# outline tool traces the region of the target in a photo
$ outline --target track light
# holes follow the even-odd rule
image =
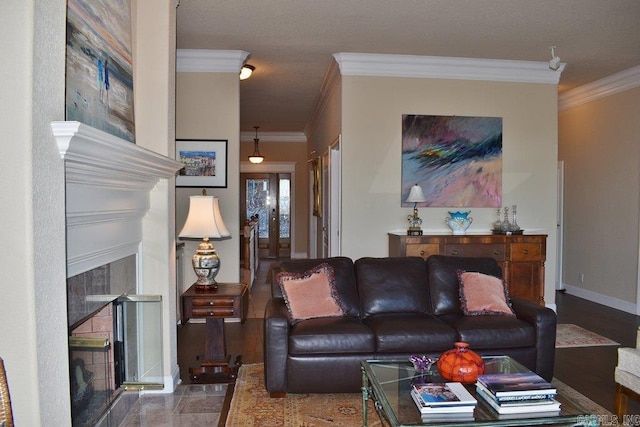
[[[555,55],[555,48],[558,46],[552,46],[550,47],[552,59],[549,62],[549,68],[555,71],[556,69],[557,71],[560,66],[560,59],[559,57]]]
[[[251,65],[247,64],[245,64],[241,69],[239,78],[241,79],[239,80],[245,80],[249,78],[252,74],[255,69],[255,67]]]

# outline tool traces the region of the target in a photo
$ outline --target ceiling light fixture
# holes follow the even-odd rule
[[[254,150],[253,154],[248,157],[249,161],[252,163],[257,164],[261,163],[265,159],[264,158],[260,153],[258,147],[259,140],[258,137],[258,131],[259,127],[258,126],[254,126],[256,134],[256,136],[254,139]]]
[[[240,75],[239,76],[240,80],[245,80],[249,78],[252,74],[255,69],[255,67],[251,65],[247,64],[244,64],[240,71]]]
[[[560,59],[559,57],[555,55],[555,50],[557,46],[552,46],[550,47],[552,59],[549,62],[549,68],[555,71],[559,69],[560,65]]]

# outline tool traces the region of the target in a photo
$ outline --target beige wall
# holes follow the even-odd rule
[[[2,295],[0,299],[0,354],[6,366],[16,425],[28,426],[49,425],[70,425],[70,395],[59,390],[69,390],[66,305],[66,275],[64,211],[64,170],[50,126],[51,121],[64,119],[64,81],[66,1],[9,0],[3,4],[3,11],[0,15],[0,49],[9,66],[0,67],[0,92],[3,100],[0,104],[0,130],[5,137],[0,149],[5,164],[0,173],[5,184],[0,190],[1,216],[3,251],[0,261]]]
[[[31,426],[48,425],[62,426],[71,425],[69,389],[66,306],[66,288],[64,162],[60,158],[50,125],[52,121],[64,120],[66,0],[9,0],[0,15],[1,51],[4,58],[11,58],[11,67],[0,68],[0,92],[6,102],[0,103],[0,129],[10,143],[0,144],[2,158],[10,159],[0,173],[6,184],[0,190],[0,204],[14,208],[2,211],[3,254],[0,258],[2,296],[0,300],[0,355],[5,362],[16,425]],[[161,141],[149,142],[156,151],[163,152],[162,144],[167,141],[167,126],[170,132],[172,119],[166,110],[171,101],[166,100],[158,109],[164,111],[164,118],[151,138],[159,137]],[[168,50],[171,34],[164,31],[172,25],[166,8],[158,8],[164,16],[162,34],[160,45]],[[160,61],[171,61],[167,50],[153,51]],[[140,3],[158,5],[158,0],[136,0]],[[165,78],[164,85],[169,84],[166,73],[157,73]],[[162,199],[165,204],[169,193],[165,191]],[[172,0],[163,0],[164,5],[174,4]],[[162,231],[167,228],[165,215]]]
[[[268,170],[268,163],[289,162],[295,163],[295,176],[291,178],[295,179],[295,194],[291,195],[295,198],[295,203],[292,207],[295,215],[295,229],[291,231],[295,237],[295,242],[292,242],[295,253],[291,253],[293,258],[298,254],[302,256],[308,254],[309,232],[308,234],[309,222],[309,168],[307,164],[307,144],[300,142],[280,142],[271,140],[266,142],[260,141],[259,146],[260,153],[266,158],[262,166]],[[254,147],[254,142],[242,142],[240,145],[240,153],[239,157],[241,161],[246,162],[249,155],[253,153]],[[246,166],[250,169],[251,165]]]
[[[322,101],[321,105],[314,118],[314,120],[309,127],[307,136],[309,143],[308,145],[309,157],[324,156],[329,149],[330,145],[339,139],[341,134],[342,118],[342,86],[337,63],[333,61],[330,66],[325,77],[327,85],[324,89]],[[310,218],[311,223],[310,228],[317,237],[315,240],[316,246],[310,249],[310,254],[321,255],[323,242],[322,235],[323,219],[312,215]],[[325,187],[323,196],[325,200],[329,193]],[[342,167],[342,173],[348,173],[349,169]],[[311,195],[311,189],[307,190]]]
[[[134,0],[132,9],[134,25],[134,56],[136,144],[157,153],[173,158],[175,153],[175,63],[176,9],[173,0]],[[172,391],[179,380],[179,368],[177,362],[176,299],[175,248],[175,186],[175,179],[159,181],[150,194],[150,208],[143,221],[142,281],[140,292],[144,294],[156,294],[162,296],[162,328],[156,336],[162,337],[164,382],[166,391]],[[147,336],[154,336],[153,331],[147,330]],[[158,355],[144,354],[156,359]]]
[[[639,211],[640,185],[640,87],[563,111],[559,115],[559,159],[565,161],[563,281],[566,285],[586,297],[633,312],[637,299]],[[580,274],[584,274],[584,282],[580,283]]]
[[[213,242],[221,260],[221,268],[215,280],[222,282],[238,282],[240,274],[239,270],[240,266],[239,181],[240,152],[239,97],[239,81],[237,73],[177,73],[176,86],[176,139],[227,139],[227,188],[208,188],[206,194],[219,197],[220,208],[225,224],[232,235],[230,239]],[[202,188],[177,187],[176,192],[176,236],[181,229],[187,216],[190,195],[200,195]],[[198,242],[186,240],[184,261],[185,281],[186,288],[197,280],[191,264],[191,256],[195,252]]]
[[[557,160],[557,89],[556,85],[403,78],[342,76],[342,117],[343,213],[342,242],[343,254],[352,258],[387,255],[387,232],[407,229],[406,217],[412,209],[401,207],[400,193],[401,177],[401,118],[403,114],[422,114],[503,117],[503,205],[518,204],[518,223],[529,232],[548,234],[545,291],[546,304],[554,303],[556,250]],[[447,214],[447,208],[421,208],[420,213],[424,230],[448,232],[443,220]],[[471,208],[471,216],[475,219],[469,231],[489,231],[495,218],[495,208]]]

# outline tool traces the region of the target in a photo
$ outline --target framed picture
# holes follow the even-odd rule
[[[410,208],[413,204],[406,201],[412,186],[418,183],[422,188],[426,201],[417,205],[421,207],[500,207],[502,203],[502,153],[503,119],[498,117],[417,115],[402,115],[402,171],[401,206]]]
[[[68,0],[67,4],[65,116],[67,121],[78,121],[128,141],[135,142],[134,110],[133,65],[130,0]]]
[[[183,163],[184,167],[180,170],[176,179],[176,186],[183,187],[208,187],[227,188],[227,150],[228,140],[176,140],[176,159]]]
[[[318,217],[322,217],[322,158],[318,157],[311,161],[312,168],[313,182],[313,215]]]

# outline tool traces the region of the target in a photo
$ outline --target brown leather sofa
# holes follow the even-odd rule
[[[337,292],[346,310],[346,316],[307,319],[291,325],[281,290],[273,279],[272,296],[265,309],[264,340],[265,386],[272,397],[288,393],[360,392],[362,381],[360,362],[367,359],[406,359],[413,354],[425,354],[436,356],[454,347],[456,341],[468,342],[471,349],[483,355],[509,355],[549,381],[553,375],[556,326],[556,314],[551,310],[518,298],[511,298],[511,305],[517,317],[486,315],[465,317],[460,306],[457,270],[474,271],[501,277],[501,270],[494,259],[432,256],[426,261],[418,257],[386,258],[361,258],[354,262],[350,258],[338,257],[322,259],[284,261],[272,274],[275,279],[277,271],[304,272],[324,262],[332,266],[335,272]]]

